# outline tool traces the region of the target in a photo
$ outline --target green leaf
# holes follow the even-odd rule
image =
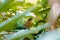
[[[9,20],[3,21],[5,22],[0,23],[0,31],[5,31],[14,30],[12,29],[16,28],[16,24],[18,20],[20,17],[21,16],[17,16],[17,15],[13,17],[8,19]]]
[[[6,0],[3,4],[0,5],[0,13],[2,10],[2,12],[8,9],[9,8],[9,4],[10,4],[15,0],[8,0],[10,1]]]

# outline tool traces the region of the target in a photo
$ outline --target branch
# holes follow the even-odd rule
[[[26,30],[22,31],[21,30],[16,33],[13,35],[9,37],[4,39],[5,40],[13,40],[13,39],[25,37],[27,35],[32,34],[43,29],[47,28],[47,27],[51,24],[47,23],[41,26],[39,26],[34,29],[30,30]]]

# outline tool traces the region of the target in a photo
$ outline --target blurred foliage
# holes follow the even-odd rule
[[[33,2],[29,0],[28,2],[27,0],[3,0],[3,1],[0,1],[0,32],[2,32],[2,31],[12,31],[13,30],[13,31],[16,30],[16,28],[19,28],[20,29],[19,27],[24,27],[24,23],[27,21],[27,19],[31,17],[33,18],[34,26],[33,27],[37,27],[38,25],[42,25],[45,24],[48,21],[48,14],[49,14],[50,7],[48,3],[48,0],[33,0]],[[35,4],[34,4],[35,1]],[[4,2],[3,2],[4,1]]]

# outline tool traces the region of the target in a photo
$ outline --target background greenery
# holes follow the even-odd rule
[[[44,24],[48,22],[48,14],[49,14],[50,7],[48,3],[48,0],[2,0],[0,1],[0,32],[2,32],[5,31],[6,32],[6,31],[11,31],[15,33],[13,35],[12,34],[7,37],[0,40],[23,40],[23,39],[26,36],[26,34],[28,34],[27,37],[30,38],[30,40],[35,40],[32,35],[31,35],[30,34],[33,34],[34,32],[37,32],[39,31],[46,28],[46,27],[44,27],[44,25],[47,26],[47,24]],[[17,29],[16,28],[18,27],[18,28],[21,29],[19,28],[21,26],[23,27],[23,25],[26,21],[28,18],[32,17],[33,18],[34,26],[33,26],[34,28],[31,29],[31,30],[28,31],[26,30],[26,31],[20,31]],[[40,26],[43,25],[41,29],[40,27],[37,26]],[[22,35],[21,32],[24,34]],[[38,27],[35,29],[35,27]],[[31,30],[33,30],[32,32]],[[25,32],[25,34],[23,32]],[[14,37],[13,35],[15,35]],[[38,30],[36,31],[36,30]],[[12,37],[11,36],[12,35]],[[40,20],[40,21],[39,21]],[[39,21],[39,22],[38,21]],[[38,29],[39,28],[39,29]],[[27,31],[27,32],[26,31]]]

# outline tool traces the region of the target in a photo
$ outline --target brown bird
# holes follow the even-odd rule
[[[24,25],[25,27],[29,29],[33,26],[33,22],[31,21],[34,19],[30,18],[29,18]]]

